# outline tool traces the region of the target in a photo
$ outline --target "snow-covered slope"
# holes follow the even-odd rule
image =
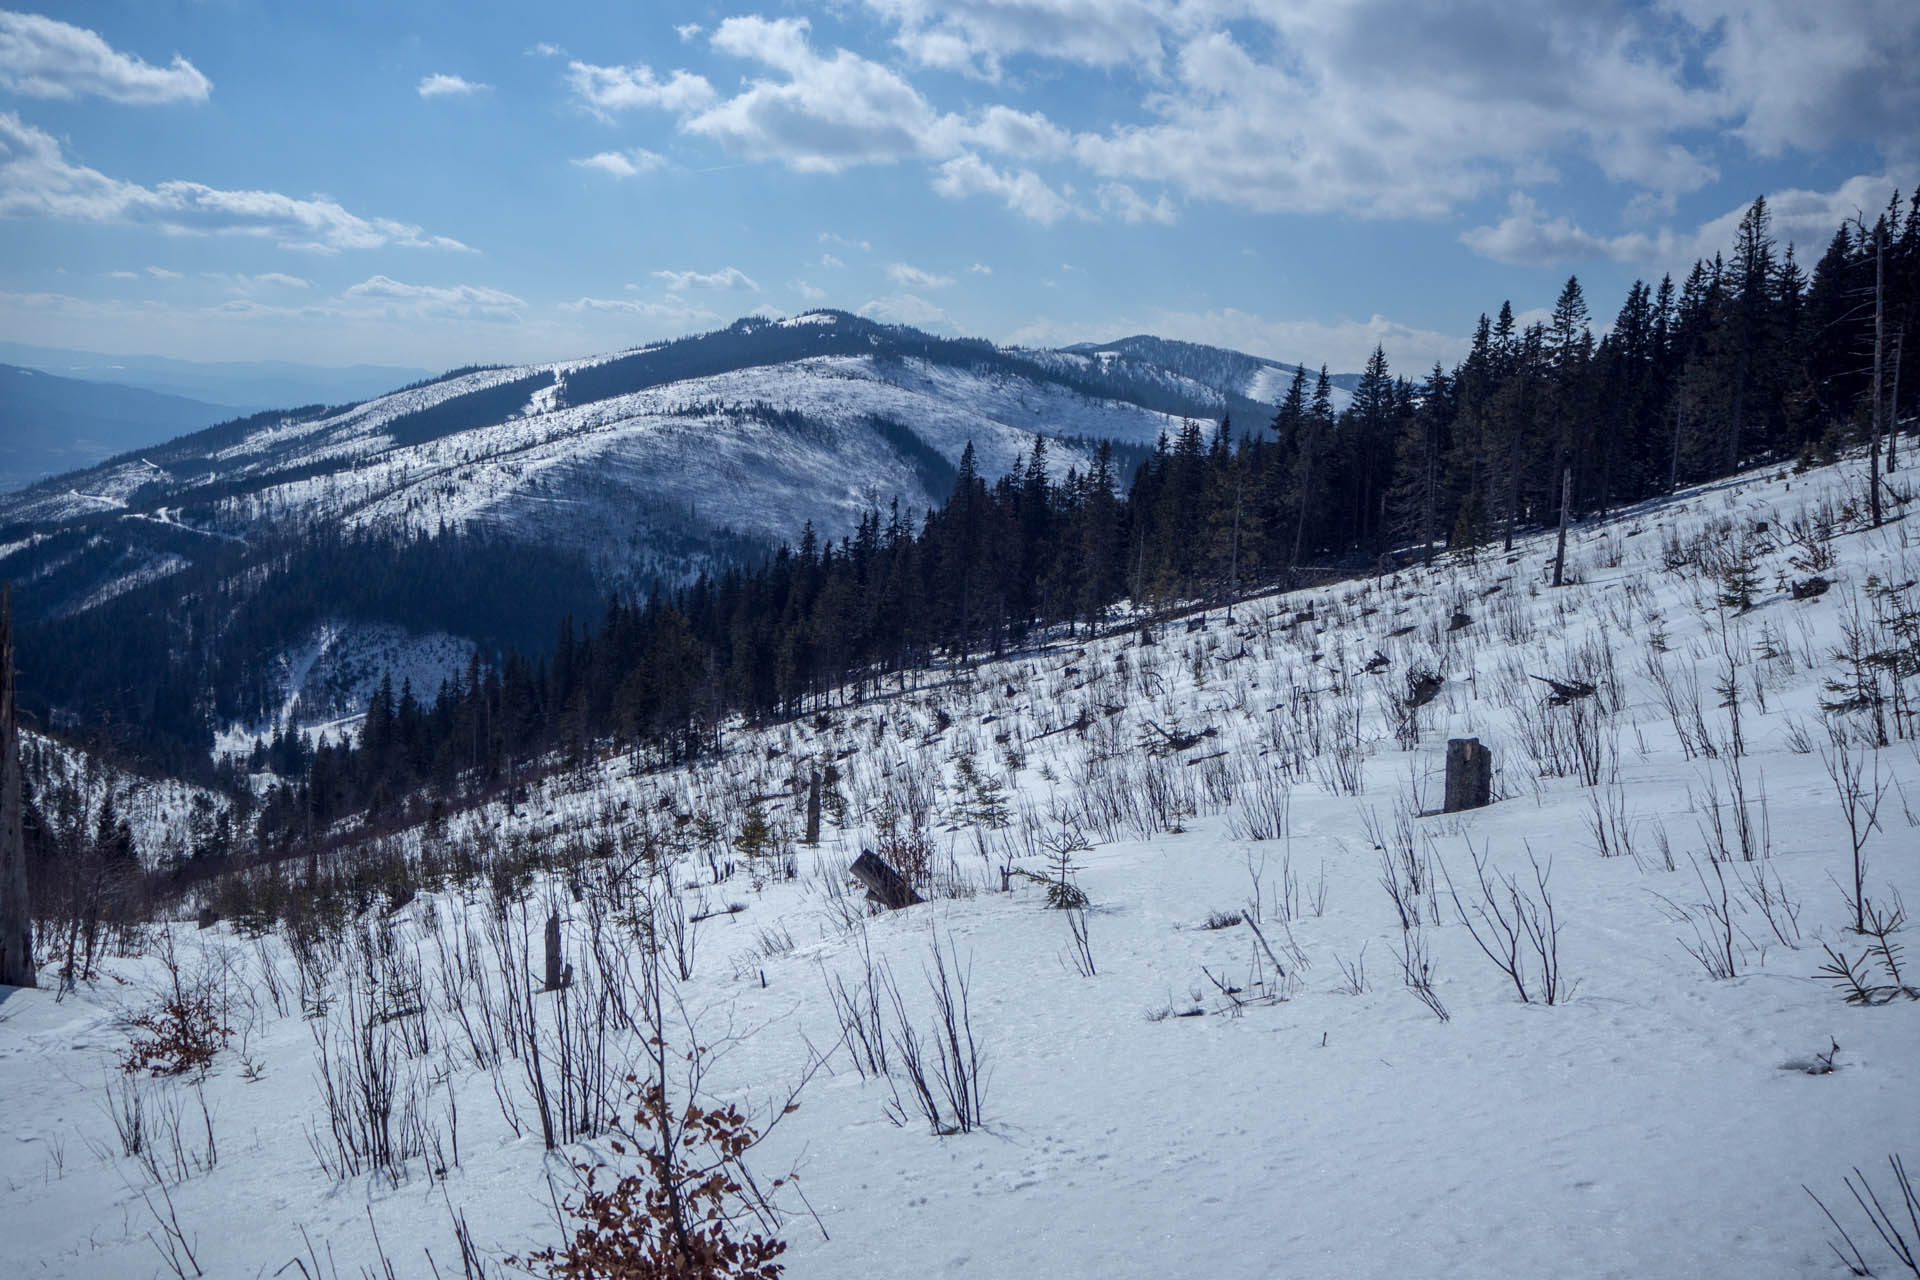
[[[1855,931],[1854,893],[1883,913],[1920,898],[1920,762],[1911,715],[1920,562],[1905,521],[1866,528],[1858,462],[1803,475],[1745,475],[1575,531],[1568,588],[1543,585],[1550,544],[1241,605],[1233,613],[1055,642],[981,669],[921,672],[895,695],[764,730],[733,729],[725,757],[662,773],[613,757],[530,784],[528,797],[366,847],[370,866],[406,856],[441,878],[395,912],[374,903],[341,934],[172,930],[186,983],[224,1005],[233,1033],[204,1079],[123,1076],[126,1017],[173,989],[151,948],[68,998],[22,991],[0,1003],[0,1085],[13,1139],[0,1145],[0,1235],[23,1276],[165,1275],[168,1255],[215,1276],[325,1271],[453,1275],[462,1221],[488,1275],[562,1235],[551,1204],[572,1198],[574,1161],[629,1167],[601,1132],[543,1149],[537,1094],[598,1131],[648,1042],[608,1009],[638,1010],[648,941],[659,946],[673,1089],[697,1068],[706,1105],[737,1105],[771,1136],[746,1158],[774,1202],[792,1280],[853,1276],[1846,1276],[1816,1192],[1880,1275],[1898,1268],[1845,1185],[1863,1172],[1913,1241],[1886,1158],[1920,1149],[1920,981]],[[937,1069],[936,954],[960,981],[981,1076],[979,1127],[938,1137],[914,1100],[903,1027],[915,1029],[942,1126],[954,1127]],[[377,1047],[401,1149],[391,1162],[344,1170],[322,1074],[340,1083],[361,1044]],[[855,854],[927,854],[926,902],[892,914],[868,909],[846,879]],[[1475,737],[1494,753],[1493,805],[1436,814],[1450,737]],[[571,987],[528,992],[547,913],[559,915]],[[835,768],[821,845],[798,845],[808,771]],[[840,992],[888,1048],[882,1070],[856,1047]],[[1849,1004],[1826,947],[1846,957],[1875,997]],[[540,1073],[505,1024],[511,1008],[537,1028]],[[1051,909],[1048,879],[1085,892],[1084,912]],[[1423,672],[1444,678],[1431,702],[1410,712],[1405,696]],[[739,839],[757,813],[773,843],[752,857]],[[1593,690],[1556,705],[1540,676]]]

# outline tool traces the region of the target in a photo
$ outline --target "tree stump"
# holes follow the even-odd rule
[[[1489,749],[1483,746],[1477,738],[1449,739],[1447,750],[1443,811],[1448,813],[1486,806],[1491,802],[1492,757]]]
[[[545,927],[545,971],[544,990],[549,992],[558,990],[567,985],[571,975],[562,968],[560,937],[560,923],[556,912],[550,914]]]
[[[810,846],[817,846],[819,842],[823,789],[822,774],[817,770],[813,770],[810,777],[806,815],[806,834],[805,843]]]
[[[895,910],[920,903],[924,900],[915,892],[902,875],[870,850],[864,850],[850,867],[850,872],[867,890],[870,898],[890,910]]]

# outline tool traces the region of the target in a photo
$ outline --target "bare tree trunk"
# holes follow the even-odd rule
[[[1678,463],[1684,424],[1684,404],[1678,392],[1675,397],[1675,425],[1671,455],[1669,479],[1667,488],[1670,493],[1676,491],[1678,486]]]
[[[1563,470],[1563,479],[1557,542],[1552,585],[1557,588],[1564,584],[1564,563],[1570,512],[1570,500],[1572,477],[1571,465],[1567,465]]]
[[[37,985],[33,956],[22,816],[22,777],[19,752],[12,638],[10,586],[0,585],[0,985],[32,987]]]
[[[1875,229],[1876,263],[1874,330],[1872,425],[1869,450],[1870,464],[1870,508],[1872,525],[1877,528],[1883,524],[1879,447],[1884,413],[1884,389],[1883,366],[1884,342],[1884,274],[1885,240],[1884,222]]]
[[[1900,424],[1899,413],[1899,393],[1901,362],[1904,334],[1904,328],[1895,337],[1892,378],[1890,419],[1887,443],[1886,472],[1891,473],[1897,470],[1897,458],[1896,445]]]

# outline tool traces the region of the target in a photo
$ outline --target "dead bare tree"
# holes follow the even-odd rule
[[[17,712],[13,662],[10,585],[0,584],[0,985],[31,987],[36,986],[26,874],[22,807],[22,778],[18,747]]]

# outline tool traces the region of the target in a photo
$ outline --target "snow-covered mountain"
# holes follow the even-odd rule
[[[677,523],[787,539],[807,520],[838,530],[877,497],[921,507],[942,498],[953,467],[970,441],[986,474],[1004,472],[1042,435],[1056,439],[1055,466],[1085,465],[1094,439],[1146,447],[1185,416],[1217,416],[1227,403],[1219,387],[1145,362],[1004,349],[875,324],[840,312],[817,312],[778,321],[750,318],[716,333],[613,355],[536,366],[466,370],[344,409],[255,415],[0,499],[0,524],[44,527],[107,514],[238,538],[282,522],[434,531],[450,523],[590,545],[607,570],[629,569],[637,557],[614,536],[635,526],[629,499],[639,497]]]
[[[16,583],[25,620],[74,618],[111,605],[126,610],[135,629],[178,596],[232,596],[236,618],[296,564],[300,548],[323,536],[401,544],[450,532],[528,548],[563,559],[601,592],[675,580],[795,538],[809,521],[823,537],[843,536],[867,510],[924,510],[944,499],[968,445],[989,478],[1011,470],[1045,436],[1055,473],[1088,466],[1100,441],[1113,441],[1122,472],[1183,420],[1237,411],[1241,423],[1269,365],[1235,353],[1137,338],[1092,352],[1003,348],[822,311],[776,320],[752,316],[722,330],[614,354],[529,366],[464,369],[351,406],[259,413],[0,497],[0,573]],[[391,648],[393,625],[436,636],[435,651],[458,656],[442,633],[488,641],[449,618],[342,599],[330,617],[301,612],[298,624],[262,637],[261,660],[277,673],[304,669],[298,657],[325,637],[335,661],[355,666],[356,639]],[[276,675],[257,705],[338,706]],[[488,586],[510,594],[522,585],[510,578]]]

